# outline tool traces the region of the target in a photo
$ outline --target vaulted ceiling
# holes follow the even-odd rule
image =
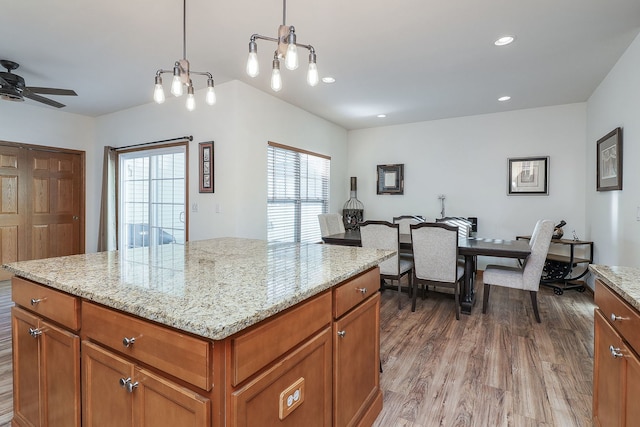
[[[337,80],[332,84],[306,85],[306,51],[301,50],[301,67],[294,72],[282,68],[283,88],[275,96],[348,129],[362,128],[586,101],[640,31],[640,0],[487,0],[458,0],[454,1],[410,0],[377,3],[369,0],[288,0],[286,24],[296,26],[297,42],[315,47],[320,77],[331,76]],[[17,71],[29,85],[74,89],[78,97],[50,96],[67,105],[62,111],[97,116],[151,102],[156,69],[169,69],[183,54],[182,0],[112,0],[108,1],[56,0],[16,0],[3,3],[0,19],[0,57],[21,63]],[[273,95],[268,82],[275,43],[258,41],[261,72],[254,80],[245,74],[249,38],[254,32],[275,38],[283,17],[281,0],[186,0],[186,56],[193,70],[211,72],[217,84],[237,79]],[[505,34],[516,35],[514,44],[496,48],[494,40]],[[194,79],[195,90],[206,87],[206,80]],[[496,101],[502,95],[512,96],[509,102]],[[52,108],[27,100],[31,104]]]

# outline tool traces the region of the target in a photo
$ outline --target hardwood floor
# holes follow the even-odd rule
[[[538,297],[542,324],[535,322],[528,293],[496,287],[492,290],[487,315],[481,313],[482,287],[480,282],[476,287],[479,292],[477,302],[470,316],[462,315],[460,321],[455,320],[452,296],[430,292],[427,299],[418,301],[416,312],[411,313],[409,299],[404,293],[402,309],[398,311],[396,291],[388,290],[382,293],[381,324],[381,354],[383,369],[381,380],[384,396],[384,409],[375,423],[376,427],[402,426],[411,427],[454,426],[591,426],[593,351],[593,296],[588,292],[567,291],[563,296],[556,296],[550,289],[542,287]],[[9,425],[12,414],[12,387],[10,319],[10,282],[0,282],[0,426]]]

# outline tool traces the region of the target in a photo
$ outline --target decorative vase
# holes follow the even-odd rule
[[[363,215],[364,207],[362,202],[357,199],[357,177],[350,177],[350,183],[351,187],[350,194],[350,199],[343,205],[343,221],[345,230],[352,230],[359,229],[359,223],[363,221]]]

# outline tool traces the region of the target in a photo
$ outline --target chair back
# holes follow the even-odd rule
[[[465,218],[461,217],[445,217],[436,219],[436,222],[441,223],[445,223],[454,226],[458,227],[459,238],[468,238],[471,234],[472,227],[473,225],[471,221]]]
[[[410,234],[410,225],[420,223],[425,221],[425,217],[418,215],[401,215],[393,218],[393,223],[401,225],[399,230],[400,234]]]
[[[526,290],[538,291],[540,280],[544,266],[554,229],[554,222],[550,220],[539,220],[536,225],[530,241],[531,253],[524,262],[523,271],[523,288]]]
[[[393,257],[384,261],[379,264],[381,275],[399,275],[399,224],[393,224],[386,221],[371,221],[365,221],[359,224],[361,237],[361,246],[365,248],[373,248],[378,249],[393,250],[397,252]]]
[[[424,223],[416,224],[410,226],[414,260],[414,273],[416,278],[424,280],[443,282],[455,283],[457,279],[458,235],[459,231],[458,227],[442,222],[433,223],[425,222]]]
[[[329,213],[325,214],[319,214],[318,217],[320,228],[322,238],[323,237],[330,235],[341,233],[344,233],[345,231],[344,225],[342,220],[342,216],[336,213]]]

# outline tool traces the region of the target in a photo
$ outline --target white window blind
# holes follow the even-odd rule
[[[330,161],[329,157],[269,142],[268,151],[268,204],[267,209],[268,233],[267,237],[269,241],[299,242],[321,242],[321,237],[318,219],[318,214],[327,213],[329,204],[329,183]]]

